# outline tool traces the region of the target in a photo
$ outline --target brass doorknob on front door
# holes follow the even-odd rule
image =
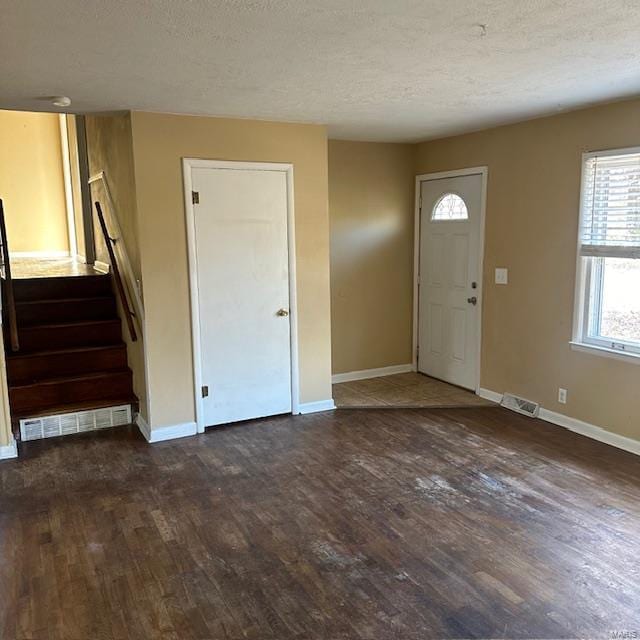
[[[285,309],[280,309],[277,311],[277,315],[281,317],[285,317],[289,315],[289,311]]]
[[[477,303],[477,298],[478,297],[474,296],[467,299],[467,302],[473,305],[476,305]]]

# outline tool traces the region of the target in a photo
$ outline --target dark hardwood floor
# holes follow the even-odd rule
[[[0,634],[2,640],[186,639],[295,639],[562,638],[611,638],[614,632],[640,632],[640,459],[556,427],[495,408],[443,410],[353,410],[259,421],[213,430],[202,436],[150,446],[131,428],[29,443],[21,460],[0,463]]]

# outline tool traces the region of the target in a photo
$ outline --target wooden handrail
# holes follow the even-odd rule
[[[6,305],[6,316],[8,320],[10,337],[11,351],[19,351],[19,341],[16,314],[16,310],[12,279],[4,211],[2,198],[0,200],[0,234],[2,270],[2,277],[4,281],[3,291]]]
[[[95,205],[98,218],[106,246],[108,252],[113,274],[116,290],[120,299],[124,312],[130,336],[132,341],[137,341],[137,336],[135,326],[133,320],[135,314],[131,308],[129,303],[119,269],[113,246],[114,241],[110,236],[106,224],[100,203],[96,200]]]
[[[114,247],[125,286],[130,298],[131,304],[136,317],[136,327],[139,337],[143,338],[144,306],[139,287],[139,282],[128,252],[120,222],[118,209],[113,197],[106,172],[102,170],[92,175],[88,181],[91,186],[101,184],[105,197],[104,208],[105,218],[108,223],[110,234],[115,240]],[[98,196],[98,200],[102,201]]]

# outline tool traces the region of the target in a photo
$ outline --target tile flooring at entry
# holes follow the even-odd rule
[[[480,406],[492,406],[492,403],[479,397],[472,392],[416,372],[413,372],[355,381],[333,384],[333,396],[336,406],[343,408],[362,407],[419,407]]]

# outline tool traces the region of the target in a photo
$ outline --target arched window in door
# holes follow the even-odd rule
[[[468,220],[468,212],[467,207],[463,199],[455,193],[446,193],[437,201],[432,212],[431,221],[447,221]]]

